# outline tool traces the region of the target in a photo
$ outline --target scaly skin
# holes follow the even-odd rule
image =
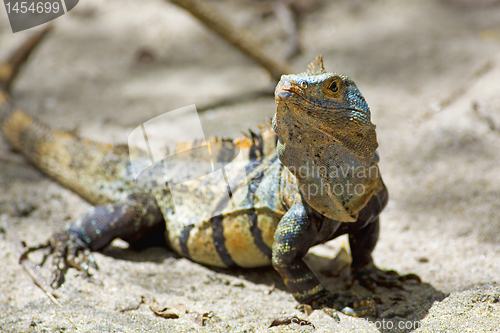
[[[371,123],[368,105],[352,80],[338,73],[327,73],[319,56],[306,73],[283,76],[276,88],[277,111],[273,121],[274,132],[267,128],[239,140],[215,139],[210,141],[213,162],[222,164],[232,161],[240,152],[246,159],[228,172],[228,178],[234,180],[231,199],[221,194],[228,188],[217,185],[217,175],[211,174],[181,186],[174,203],[169,189],[157,185],[166,183],[161,171],[168,170],[174,178],[198,174],[206,165],[206,155],[193,143],[186,143],[177,148],[176,160],[166,159],[145,170],[137,182],[133,179],[126,147],[101,144],[81,139],[69,133],[49,129],[13,107],[8,94],[10,86],[22,63],[46,33],[40,33],[22,46],[0,69],[0,118],[2,132],[8,141],[42,171],[80,195],[95,206],[64,230],[55,234],[47,243],[28,249],[26,253],[47,246],[54,252],[52,285],[59,286],[64,280],[64,273],[70,266],[88,272],[89,267],[96,267],[90,252],[104,248],[115,238],[122,238],[137,248],[153,245],[167,245],[182,256],[203,264],[219,267],[239,266],[248,268],[271,265],[279,272],[288,288],[298,302],[339,308],[357,304],[356,300],[326,290],[302,258],[312,246],[348,233],[351,248],[353,274],[367,287],[378,285],[399,286],[404,278],[392,272],[384,272],[374,266],[371,254],[378,238],[380,213],[387,203],[388,193],[379,173],[375,126]],[[181,154],[184,149],[191,149],[189,153]]]

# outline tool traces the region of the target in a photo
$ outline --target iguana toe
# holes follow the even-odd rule
[[[90,276],[89,269],[91,268],[98,269],[97,265],[89,247],[84,241],[68,231],[63,231],[53,235],[47,243],[42,244],[28,248],[24,252],[21,257],[21,259],[26,258],[29,253],[45,248],[49,248],[49,253],[44,256],[44,259],[40,265],[43,265],[47,256],[53,255],[51,271],[50,285],[54,288],[61,286],[64,281],[64,276],[69,267],[73,267],[84,272],[86,276]]]
[[[52,254],[54,253],[52,268],[51,284],[54,288],[58,288],[64,281],[64,276],[68,268],[71,267],[75,268],[83,272],[86,276],[90,276],[89,269],[91,268],[98,269],[95,260],[91,254],[91,250],[85,242],[72,233],[67,231],[63,231],[52,236],[49,242]]]
[[[356,317],[376,316],[377,312],[375,302],[372,298],[360,297],[349,291],[343,292],[338,292],[328,291],[326,295],[310,302],[312,307],[316,309],[327,308],[334,309],[348,315]]]
[[[382,270],[377,267],[373,264],[370,264],[361,268],[353,270],[353,276],[355,280],[358,280],[361,285],[369,290],[374,291],[377,286],[392,288],[404,289],[403,284],[404,282],[412,280],[418,283],[422,282],[416,274],[399,275],[396,271],[392,270]]]

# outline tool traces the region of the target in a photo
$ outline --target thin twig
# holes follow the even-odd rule
[[[44,292],[51,301],[59,307],[63,308],[62,304],[56,299],[56,296],[52,287],[46,283],[45,279],[40,275],[33,262],[28,258],[25,250],[25,246],[24,242],[20,241],[16,235],[9,230],[7,226],[4,226],[6,233],[11,240],[16,246],[19,253],[21,253],[19,261],[20,264],[30,276],[33,280],[36,285]],[[67,316],[63,314],[64,318],[65,318],[73,325],[75,329],[79,329],[73,321]]]
[[[472,102],[472,107],[475,115],[481,120],[487,123],[487,124],[491,131],[498,132],[499,132],[499,128],[497,128],[497,127],[494,120],[490,115],[484,114],[480,111],[480,109],[479,105],[477,101]]]
[[[262,48],[249,31],[241,27],[235,25],[220,13],[216,8],[204,1],[196,0],[169,0],[188,11],[199,20],[207,27],[236,47],[242,52],[257,62],[269,72],[274,80],[279,80],[281,75],[291,73],[290,67],[287,63],[278,61],[267,55]]]
[[[466,84],[462,84],[458,86],[455,90],[451,92],[449,96],[441,101],[441,102],[430,105],[431,110],[430,110],[419,117],[418,121],[425,121],[436,114],[455,102],[458,98],[462,96],[470,89],[472,82],[476,81],[491,71],[495,66],[495,62],[490,60],[473,73],[466,82]]]
[[[467,80],[467,84],[464,84],[454,91],[445,99],[439,104],[438,109],[439,110],[443,109],[448,106],[452,104],[456,99],[464,94],[470,86],[471,80]],[[472,74],[471,79],[476,80],[480,78],[486,74],[494,67],[494,63],[491,61],[489,61],[482,66],[482,67]]]
[[[35,268],[33,262],[30,261],[27,256],[23,254],[19,261],[20,264],[31,277],[37,286],[48,296],[51,301],[60,307],[63,307],[57,300],[53,292],[53,290],[46,282],[43,278],[38,272]]]

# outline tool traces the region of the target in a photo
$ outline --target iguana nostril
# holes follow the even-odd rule
[[[291,81],[287,79],[281,79],[278,84],[276,88],[276,91],[281,90],[287,90],[291,89],[293,85]]]
[[[292,84],[289,80],[285,80],[281,83],[283,84],[281,85],[283,89],[290,89],[292,88]]]
[[[286,79],[282,79],[278,84],[276,88],[275,94],[276,100],[284,100],[290,97],[292,94],[291,90],[293,85],[292,82]]]

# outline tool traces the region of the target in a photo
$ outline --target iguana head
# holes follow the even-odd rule
[[[370,110],[364,98],[353,81],[344,74],[325,72],[321,55],[309,67],[307,72],[294,75],[283,75],[275,90],[277,110],[273,120],[273,127],[278,137],[278,154],[281,161],[297,178],[299,183],[323,188],[329,186],[356,184],[367,184],[371,189],[375,178],[362,177],[349,173],[350,169],[367,168],[376,163],[375,151],[378,146],[375,131],[375,125],[371,123]],[[338,217],[338,214],[331,211],[334,205],[344,207],[351,216],[355,215],[361,202],[367,194],[359,195],[345,191],[340,194],[325,193],[309,196],[310,200],[306,199],[310,205],[331,218]],[[336,201],[333,205],[330,200]]]
[[[318,56],[305,73],[293,75],[283,75],[275,90],[275,96],[277,104],[277,111],[273,126],[280,140],[287,142],[292,141],[296,144],[300,144],[301,139],[306,144],[310,142],[316,132],[320,132],[329,139],[338,143],[344,147],[366,164],[371,162],[378,145],[375,130],[375,125],[371,123],[371,115],[370,110],[364,98],[353,81],[347,76],[337,73],[327,73],[323,67],[322,57]],[[307,125],[306,128],[301,129],[301,125]]]

